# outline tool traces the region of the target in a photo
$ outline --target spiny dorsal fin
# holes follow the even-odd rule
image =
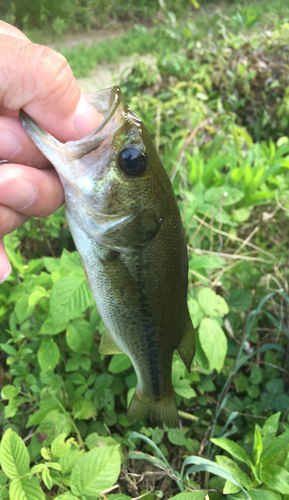
[[[114,340],[106,327],[105,327],[101,337],[101,343],[99,348],[99,352],[102,354],[114,354],[123,353],[123,352],[119,347]]]
[[[191,364],[195,354],[195,334],[193,325],[188,311],[187,313],[186,326],[184,335],[177,349],[177,350],[189,373],[191,370]]]

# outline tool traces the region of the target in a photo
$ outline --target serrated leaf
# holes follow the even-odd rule
[[[60,333],[66,329],[68,322],[59,322],[59,320],[55,323],[54,324],[53,316],[49,315],[42,325],[40,330],[39,333],[41,335],[55,335],[59,333]]]
[[[283,494],[289,494],[289,473],[283,468],[276,465],[266,465],[262,467],[261,474],[261,478],[264,483],[270,488],[279,492]]]
[[[78,498],[69,491],[68,491],[63,494],[59,495],[58,496],[53,499],[55,500],[78,500]]]
[[[245,451],[236,443],[226,438],[212,438],[211,440],[214,444],[223,449],[233,456],[235,458],[240,461],[246,463],[252,470],[253,466],[253,465],[249,457]]]
[[[13,479],[10,484],[9,491],[9,495],[11,500],[45,500],[45,497],[36,478],[32,476],[31,478]]]
[[[97,409],[95,405],[92,401],[84,399],[81,399],[74,404],[73,408],[73,412],[74,418],[85,420],[92,418],[94,418],[97,414]]]
[[[15,386],[8,384],[9,385],[5,385],[2,390],[1,393],[2,398],[7,399],[11,399],[17,396],[19,392],[19,388],[18,390]]]
[[[214,317],[219,316],[223,317],[224,315],[228,314],[229,308],[225,300],[221,296],[217,295],[214,291],[207,287],[201,289],[198,295],[198,301],[201,307],[207,316]]]
[[[93,332],[91,324],[87,321],[81,318],[77,318],[69,323],[66,336],[67,342],[70,348],[75,352],[82,354],[90,354],[90,350],[93,342]]]
[[[177,429],[172,428],[168,430],[168,438],[171,443],[177,445],[185,446],[186,444],[186,439],[184,435],[180,429],[176,428]]]
[[[114,485],[118,478],[120,472],[121,462],[119,450],[119,445],[117,446],[105,446],[92,449],[81,458],[73,468],[71,478],[71,487],[72,493],[76,495],[97,497],[102,491],[107,489]]]
[[[65,455],[61,456],[59,459],[59,464],[61,467],[61,471],[64,476],[71,473],[71,472],[73,468],[83,455],[84,454],[84,450],[71,450],[70,452]]]
[[[8,429],[4,434],[1,441],[0,450],[0,461],[3,471],[9,479],[13,479],[13,478],[26,475],[29,471],[30,460],[28,451],[23,441],[15,432],[10,429]]]
[[[114,374],[119,373],[125,370],[131,366],[132,366],[132,364],[128,356],[124,354],[114,354],[109,364],[109,371]]]
[[[263,489],[253,489],[247,492],[250,494],[251,500],[280,500],[280,498],[279,494],[276,494],[271,491],[267,491]]]
[[[217,320],[209,318],[203,318],[200,324],[198,334],[199,341],[204,352],[208,360],[210,369],[216,369],[219,373],[223,366],[224,362],[227,352],[227,339],[222,329]]]
[[[25,292],[17,301],[15,307],[15,312],[19,321],[21,325],[33,312],[34,307],[31,305],[29,305],[29,295]]]
[[[59,457],[60,457],[66,454],[70,451],[71,447],[71,443],[65,441],[66,437],[67,437],[66,433],[61,433],[53,440],[51,446],[51,450],[52,456]]]
[[[67,322],[81,315],[81,313],[88,308],[92,301],[92,295],[89,289],[85,278],[67,276],[62,278],[54,283],[51,293],[50,302],[50,311],[56,323],[60,317],[62,322]]]
[[[193,397],[196,397],[196,393],[194,389],[191,387],[190,382],[188,379],[181,379],[174,383],[173,386],[175,391],[178,395],[187,399],[189,399]]]
[[[39,349],[37,354],[38,360],[41,370],[45,372],[49,370],[53,370],[56,366],[59,360],[60,354],[59,349],[56,343],[50,338],[46,338],[42,340],[41,345]]]
[[[188,301],[188,305],[190,316],[192,320],[193,324],[195,328],[198,328],[199,325],[202,318],[203,318],[204,314],[200,307],[198,302],[194,299],[190,297],[189,297]]]

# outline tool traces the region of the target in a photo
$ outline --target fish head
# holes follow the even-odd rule
[[[103,121],[95,131],[81,140],[62,143],[43,130],[22,110],[20,115],[23,124],[34,142],[54,166],[59,175],[65,191],[66,210],[71,218],[94,239],[99,243],[122,252],[127,253],[141,248],[156,235],[162,223],[164,215],[164,199],[167,190],[171,190],[170,182],[163,168],[149,133],[139,117],[127,106],[123,104],[121,92],[117,86],[112,88],[84,96],[103,116]]]

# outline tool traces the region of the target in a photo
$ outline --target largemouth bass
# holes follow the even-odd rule
[[[95,299],[98,311],[106,327],[101,339],[100,352],[104,354],[125,353],[131,360],[137,375],[138,383],[127,413],[128,421],[135,421],[147,418],[155,425],[166,423],[169,427],[178,426],[178,415],[175,395],[171,381],[173,351],[177,349],[189,372],[195,351],[194,331],[187,307],[188,271],[187,249],[179,211],[171,183],[162,165],[149,133],[138,116],[123,103],[120,88],[115,87],[86,95],[86,99],[103,115],[104,120],[93,133],[81,140],[61,143],[39,127],[25,112],[21,111],[22,122],[33,141],[54,166],[60,177],[65,193],[66,215],[76,247],[81,257],[86,276]]]

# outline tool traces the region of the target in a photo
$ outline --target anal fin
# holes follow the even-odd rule
[[[114,354],[123,353],[123,352],[116,343],[115,341],[112,337],[107,328],[105,327],[101,337],[101,343],[99,348],[99,352],[102,354]]]
[[[177,349],[178,352],[188,371],[190,374],[191,368],[191,364],[195,354],[196,345],[195,338],[195,333],[193,325],[188,310],[187,315],[185,330],[183,337]]]

